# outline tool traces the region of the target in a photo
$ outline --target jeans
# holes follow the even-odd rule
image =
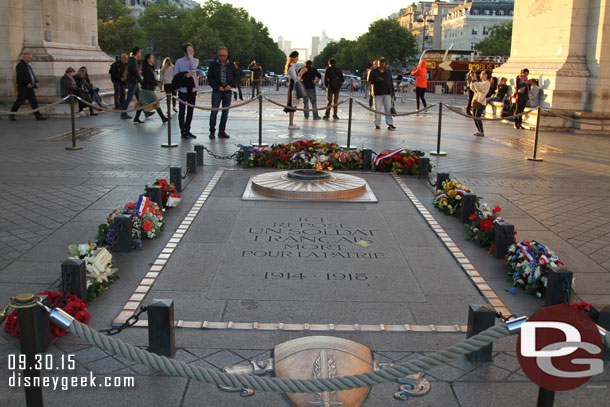
[[[325,112],[325,117],[329,117],[330,113],[330,106],[338,104],[339,92],[340,94],[340,89],[331,89],[329,86],[327,89],[327,108]],[[334,106],[333,109],[333,116],[337,116],[337,111],[338,107]]]
[[[114,92],[114,99],[115,109],[120,109],[123,105],[125,100],[125,96],[126,84],[123,82],[113,82]]]
[[[475,125],[479,133],[484,134],[483,124],[481,120],[474,119]],[[481,117],[484,111],[485,111],[486,105],[482,105],[480,108],[473,112],[475,117]]]
[[[220,107],[222,101],[222,107],[228,107],[231,105],[232,93],[231,91],[225,91],[221,92],[217,91],[213,91],[212,96],[212,108],[216,108]],[[226,128],[227,118],[228,120],[229,109],[225,110],[222,110],[219,128],[219,132],[224,132]],[[210,114],[209,126],[210,132],[214,132],[216,128],[216,124],[218,111],[212,111]]]
[[[256,97],[255,96],[255,87],[256,89],[256,96],[258,96],[261,92],[261,81],[260,79],[258,80],[252,80],[251,84],[252,88],[252,98]]]
[[[312,107],[313,109],[317,109],[316,91],[315,87],[314,89],[306,89],[306,95],[304,98],[304,109],[309,109],[309,100],[311,100]],[[314,118],[320,118],[319,114],[317,110],[316,110],[312,112]],[[305,111],[304,116],[305,118],[309,118],[309,112]]]
[[[190,132],[193,113],[194,108],[180,103],[179,106],[179,125],[182,135],[186,135]],[[179,92],[178,97],[179,99],[188,103],[194,105],[196,101],[196,92],[192,92],[188,93]],[[184,117],[186,112],[186,118]]]
[[[374,98],[375,106],[375,110],[381,111],[382,105],[384,113],[391,113],[391,95],[375,95]],[[375,126],[379,126],[381,122],[381,114],[375,112],[375,117],[374,122]],[[385,120],[387,125],[393,125],[393,116],[385,116]]]
[[[127,110],[130,103],[135,94],[136,99],[139,100],[140,87],[138,82],[134,82],[132,83],[127,83],[127,96],[124,103],[122,107],[122,110]],[[127,113],[122,113],[122,115],[127,115]]]

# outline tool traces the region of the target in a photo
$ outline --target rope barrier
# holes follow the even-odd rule
[[[127,113],[146,109],[155,105],[159,103],[167,97],[163,96],[156,101],[150,104],[136,108],[124,110],[107,108],[98,106],[91,103],[83,99],[76,95],[74,95],[75,98],[83,103],[88,106],[104,111],[119,113]]]
[[[396,117],[401,116],[406,116],[420,113],[431,109],[436,106],[437,106],[437,104],[433,104],[426,107],[422,109],[410,112],[402,113],[397,113],[395,114],[378,111],[369,107],[357,100],[356,101],[359,105],[367,110],[380,115]]]
[[[495,121],[508,120],[516,118],[522,116],[531,112],[536,111],[536,109],[530,109],[521,113],[510,116],[498,118],[492,118],[478,117],[462,113],[461,108],[454,107],[450,105],[443,103],[448,109],[457,114],[471,119],[478,120]]]
[[[604,126],[609,124],[589,122],[581,119],[579,119],[573,118],[569,116],[567,116],[557,112],[553,112],[553,111],[549,109],[550,110],[543,110],[547,113],[553,116],[557,117],[574,122],[579,123],[590,125]],[[610,120],[610,118],[606,119],[601,119],[602,121],[605,120]]]
[[[389,366],[378,371],[373,371],[362,374],[331,378],[309,379],[287,379],[231,374],[209,369],[194,367],[175,360],[148,352],[117,339],[102,334],[77,321],[72,321],[68,329],[72,333],[86,342],[114,355],[120,356],[163,372],[207,383],[230,387],[245,388],[261,391],[283,393],[312,393],[344,390],[361,387],[366,387],[394,380],[408,375],[426,371],[434,367],[445,364],[452,360],[480,349],[496,340],[511,335],[506,323],[495,326],[450,347],[418,359]]]
[[[347,100],[340,101],[333,105],[318,108],[314,109],[313,108],[309,109],[305,109],[286,105],[282,104],[271,99],[265,96],[264,98],[271,103],[284,108],[293,109],[294,111],[298,111],[309,112],[326,110],[334,108],[346,102]]]
[[[233,105],[227,107],[217,108],[210,108],[194,105],[182,100],[175,96],[171,96],[175,99],[179,101],[178,102],[189,107],[191,107],[199,110],[210,111],[219,111],[228,110],[246,105],[253,102],[257,98],[253,99],[247,100],[241,103]]]
[[[0,114],[17,115],[27,115],[44,110],[45,109],[55,106],[62,103],[70,98],[70,94],[62,99],[54,102],[47,105],[42,106],[35,109],[20,112],[4,111],[0,111]]]

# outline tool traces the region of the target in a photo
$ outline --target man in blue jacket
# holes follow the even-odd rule
[[[232,92],[232,88],[236,86],[238,78],[238,74],[234,64],[228,61],[228,51],[226,47],[222,46],[218,49],[218,57],[210,66],[208,76],[209,83],[213,90],[212,95],[212,108],[217,108],[222,104],[222,108],[231,106]],[[222,111],[218,134],[219,138],[229,138],[229,135],[225,132],[229,111],[227,109]],[[212,111],[210,115],[209,126],[210,131],[209,138],[214,140],[216,129],[216,123],[218,111]]]
[[[38,105],[34,89],[40,87],[39,83],[34,74],[31,67],[29,65],[32,59],[32,55],[27,52],[23,54],[23,59],[16,65],[17,77],[17,84],[18,96],[11,110],[13,112],[17,112],[21,104],[27,99],[32,109],[37,109]],[[38,110],[34,114],[37,120],[46,120]],[[15,115],[9,115],[9,120],[16,121]]]

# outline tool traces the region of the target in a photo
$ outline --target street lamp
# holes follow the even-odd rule
[[[167,55],[169,58],[170,54],[170,19],[173,19],[178,17],[178,13],[174,12],[163,12],[158,14],[158,17],[162,19],[167,17]]]
[[[417,21],[423,23],[422,40],[422,52],[424,51],[425,47],[425,42],[426,26],[426,22],[430,23],[434,22],[434,18],[427,18],[426,14],[422,12]]]

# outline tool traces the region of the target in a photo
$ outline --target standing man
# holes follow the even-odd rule
[[[517,96],[517,104],[515,114],[519,114],[523,112],[527,104],[529,96],[529,82],[528,80],[529,70],[526,68],[521,70],[520,75],[516,78],[515,83],[515,92]],[[523,119],[523,115],[514,118],[514,127],[517,129],[523,129],[522,125]]]
[[[261,91],[261,85],[262,75],[263,71],[261,66],[257,64],[256,60],[252,60],[252,61],[248,67],[249,70],[251,70],[252,92],[252,98],[254,98],[255,86],[256,88],[256,96],[260,95]]]
[[[182,73],[182,78],[179,83],[183,86],[179,87],[178,98],[183,101],[192,105],[196,104],[197,88],[195,82],[195,78],[200,60],[194,58],[194,50],[192,44],[186,42],[183,46],[184,57],[177,60],[174,69],[174,76]],[[190,132],[193,113],[194,108],[179,102],[179,124],[181,132],[181,138],[196,138],[196,136]]]
[[[238,73],[233,63],[228,62],[228,49],[222,45],[218,50],[217,59],[210,65],[208,77],[209,83],[213,90],[212,95],[212,108],[219,108],[221,103],[223,108],[230,106],[232,94],[231,89],[236,86],[238,78]],[[219,129],[219,138],[229,138],[229,135],[225,132],[229,111],[226,109],[222,111]],[[209,127],[210,131],[209,138],[214,140],[215,136],[217,115],[219,111],[215,110],[210,113]]]
[[[237,96],[239,93],[239,99],[243,101],[243,97],[241,85],[241,79],[243,76],[243,69],[242,69],[237,61],[234,61],[234,65],[238,74],[237,86],[238,92],[233,91],[234,96],[235,100],[237,100]]]
[[[17,84],[18,96],[10,112],[17,112],[21,104],[27,99],[32,109],[37,109],[38,105],[34,89],[40,87],[39,83],[36,78],[31,67],[29,65],[32,59],[31,53],[25,52],[22,59],[16,66],[17,78]],[[37,110],[34,114],[37,120],[46,120],[47,118],[42,116],[40,112]],[[15,115],[10,114],[9,116],[9,120],[16,121]]]
[[[336,59],[331,57],[328,61],[329,66],[325,69],[324,84],[327,90],[327,107],[324,118],[325,120],[329,120],[330,110],[330,106],[338,104],[339,93],[344,79],[342,71],[336,67]],[[333,119],[337,120],[339,118],[337,114],[337,106],[333,106]]]
[[[138,61],[142,55],[139,47],[134,47],[127,62],[126,72],[123,76],[127,85],[127,96],[122,106],[122,110],[126,110],[135,94],[136,99],[139,100],[140,86],[138,85],[142,84],[142,79],[140,76],[138,65]],[[121,113],[120,119],[131,119],[131,117],[126,113]]]
[[[122,54],[111,66],[109,72],[114,89],[114,101],[115,109],[120,109],[124,103],[125,99],[126,82],[123,75],[125,70],[127,66],[128,58],[126,54]]]
[[[378,67],[372,70],[369,77],[373,90],[375,106],[375,111],[380,111],[382,106],[383,106],[385,114],[390,114],[392,105],[391,100],[394,93],[394,89],[391,70],[386,67],[386,61],[384,57],[380,57],[378,61]],[[393,124],[393,120],[392,116],[386,115],[385,118],[388,130],[395,130],[396,128]],[[376,112],[374,121],[375,129],[380,129],[381,115]]]
[[[305,67],[301,71],[301,75],[302,82],[306,91],[306,94],[304,98],[304,108],[309,110],[309,101],[311,101],[312,109],[317,109],[316,91],[315,86],[316,81],[321,80],[321,74],[317,70],[313,68],[311,60],[308,60]],[[320,120],[321,118],[317,110],[313,110],[313,120]],[[309,112],[304,110],[304,116],[307,120],[309,117]]]

